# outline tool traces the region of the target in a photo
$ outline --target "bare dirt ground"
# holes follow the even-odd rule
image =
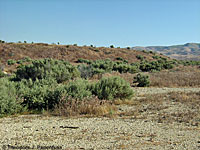
[[[137,96],[128,104],[123,104],[117,105],[118,110],[114,115],[113,111],[109,117],[77,117],[71,118],[50,116],[38,115],[28,115],[0,118],[0,149],[60,149],[71,150],[80,149],[91,150],[95,149],[99,150],[110,149],[123,149],[138,150],[136,149],[148,150],[152,149],[167,150],[175,149],[180,150],[196,150],[200,149],[200,88],[134,88]]]

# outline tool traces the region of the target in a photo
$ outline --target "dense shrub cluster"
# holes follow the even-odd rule
[[[78,67],[80,72],[81,72],[81,77],[82,75],[84,79],[86,75],[88,77],[95,75],[93,74],[102,74],[107,72],[116,71],[120,72],[121,73],[127,73],[125,72],[134,73],[139,72],[139,70],[137,66],[128,64],[128,61],[120,57],[119,57],[116,59],[121,61],[112,61],[109,59],[104,60],[100,60],[92,61],[92,62],[88,60],[84,60],[84,62],[88,64],[88,66],[82,65]],[[90,63],[87,63],[88,62]]]
[[[186,60],[179,60],[178,63],[183,65],[186,66],[191,66],[200,65],[200,61]]]
[[[175,61],[169,61],[166,59],[158,59],[160,60],[150,62],[146,61],[143,61],[138,64],[139,63],[134,64],[136,63],[131,64],[134,65],[138,66],[141,71],[143,72],[156,71],[160,71],[164,69],[172,69],[176,63]]]
[[[104,60],[100,60],[92,61],[84,59],[79,59],[78,62],[83,62],[88,64],[88,66],[84,65],[79,66],[79,70],[81,73],[81,77],[86,78],[92,77],[95,74],[102,74],[107,72],[116,71],[122,73],[126,73],[128,72],[134,74],[134,73],[143,72],[149,72],[160,71],[164,69],[172,69],[177,63],[176,61],[172,60],[170,60],[170,61],[163,57],[158,56],[155,56],[156,61],[146,61],[144,60],[144,56],[140,55],[135,56],[142,61],[141,62],[131,63],[133,64],[128,64],[128,61],[120,57],[115,58],[119,61],[112,61],[109,59]]]
[[[67,102],[71,100],[76,100],[81,101],[81,100],[90,98],[95,95],[98,99],[113,100],[117,98],[122,99],[130,99],[133,95],[133,91],[130,86],[126,81],[119,77],[102,78],[102,79],[95,83],[90,83],[87,79],[91,78],[95,74],[102,74],[106,72],[117,71],[121,73],[125,73],[127,72],[131,73],[146,72],[155,70],[159,71],[163,69],[171,69],[177,63],[174,61],[168,61],[167,59],[160,57],[155,61],[149,62],[144,60],[136,63],[128,64],[128,61],[120,57],[117,58],[117,61],[112,61],[109,59],[92,61],[84,59],[79,59],[78,62],[81,63],[86,63],[76,66],[72,66],[69,62],[61,60],[48,59],[32,60],[28,57],[20,60],[20,65],[14,75],[8,78],[4,76],[2,70],[0,70],[0,77],[2,77],[0,80],[0,115],[17,113],[26,109],[31,110],[52,110],[62,101]],[[137,86],[149,86],[150,82],[148,76],[140,74],[137,74],[133,82],[137,84]],[[10,65],[16,62],[12,60],[7,61]]]
[[[20,65],[16,72],[16,80],[28,79],[32,79],[34,82],[36,79],[40,79],[53,78],[59,83],[63,82],[67,80],[75,78],[80,76],[78,69],[74,66],[72,65],[68,62],[60,60],[46,59],[42,59],[40,60],[35,60],[31,62],[33,63],[26,65]]]
[[[93,65],[99,66],[95,68],[95,69],[85,65],[77,68],[64,61],[61,61],[49,59],[42,60],[35,60],[30,64],[22,65],[17,69],[16,73],[8,78],[4,77],[0,79],[0,115],[11,114],[21,112],[25,110],[32,110],[37,111],[48,110],[52,110],[62,101],[67,102],[72,100],[76,100],[80,101],[84,99],[89,99],[95,95],[98,99],[103,99],[112,100],[116,98],[124,99],[125,98],[130,98],[133,96],[133,92],[129,84],[124,80],[119,77],[104,78],[96,83],[89,83],[87,79],[89,77],[97,71],[111,71],[113,62],[108,60],[104,65],[103,61],[96,61]],[[79,70],[81,73],[81,77],[86,78],[81,80],[81,78],[70,81],[79,75]],[[62,82],[66,80],[70,80],[69,82]]]
[[[52,98],[50,94],[51,93],[55,90],[57,86],[58,86],[56,81],[53,79],[44,79],[38,80],[37,78],[34,82],[32,79],[26,80],[24,79],[19,82],[16,82],[16,87],[18,96],[23,100],[22,105],[22,106],[26,107],[27,105],[28,109],[34,110],[51,109],[57,102],[57,100]]]

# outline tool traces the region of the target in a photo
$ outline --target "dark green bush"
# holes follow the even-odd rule
[[[144,60],[144,56],[140,55],[137,55],[136,58],[142,61]]]
[[[140,73],[139,74],[138,73],[136,77],[135,75],[133,82],[134,84],[137,83],[137,86],[140,87],[148,87],[150,84],[150,80],[148,75],[144,75]]]
[[[117,76],[112,76],[114,77],[107,78],[103,78],[98,82],[94,85],[93,90],[92,90],[94,95],[98,96],[99,99],[105,99],[112,100],[116,98],[123,99],[130,99],[133,95],[133,91],[130,86],[128,82],[127,82],[123,79]]]
[[[0,78],[0,116],[12,114],[20,112],[23,110],[20,104],[21,102],[18,96],[17,95],[17,91],[16,91],[14,82],[10,81],[6,78]]]
[[[121,57],[117,57],[116,60],[122,61],[124,63],[128,63],[128,60],[124,59]]]
[[[16,61],[12,59],[8,59],[7,64],[9,65],[13,65],[17,62]]]
[[[120,64],[115,64],[113,68],[114,71],[117,71],[121,73],[127,73],[127,72],[131,73],[135,73],[139,72],[139,70],[137,66],[133,66],[128,64],[122,64],[124,63]]]
[[[110,48],[114,48],[114,45],[110,45]]]
[[[97,60],[93,62],[92,62],[91,66],[96,69],[101,69],[105,71],[106,72],[111,72],[113,69],[114,62],[109,59],[105,59],[107,60]]]
[[[80,58],[75,62],[80,63],[84,63],[91,64],[93,62],[91,60],[83,59],[84,58]]]
[[[42,59],[40,60],[36,60],[32,61],[32,64],[24,65],[20,65],[16,72],[16,80],[28,79],[32,79],[34,82],[36,79],[40,79],[53,78],[59,83],[75,78],[80,76],[80,73],[76,67],[71,65],[69,62],[59,60],[49,59]]]

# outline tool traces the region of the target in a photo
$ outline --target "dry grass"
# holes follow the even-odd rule
[[[181,68],[177,68],[171,71],[163,71],[155,73],[150,73],[150,76],[151,86],[156,87],[200,87],[200,69],[197,67],[179,67]]]
[[[99,98],[94,97],[92,98],[82,100],[78,100],[72,99],[66,102],[67,101],[62,101],[59,103],[55,109],[52,114],[54,115],[63,116],[68,116],[66,117],[75,116],[101,116],[110,115],[114,115],[114,114],[116,110],[116,106],[114,106],[111,102],[107,101],[103,101],[98,99]]]
[[[152,54],[144,53],[140,51],[130,50],[123,48],[117,48],[95,47],[85,46],[63,45],[50,44],[40,43],[30,44],[28,43],[0,43],[0,53],[1,63],[6,64],[8,59],[12,59],[17,60],[21,59],[27,56],[33,59],[50,58],[57,59],[61,59],[70,61],[71,63],[76,62],[79,58],[90,59],[88,60],[106,59],[108,58],[112,60],[116,60],[117,57],[121,57],[129,61],[129,63],[140,61],[135,57],[138,55],[142,55],[146,58],[145,59],[150,61],[153,60],[152,56],[154,55]],[[7,67],[10,71],[9,67],[11,66],[6,65],[6,69]]]
[[[160,123],[173,123],[171,122],[188,123],[197,126],[200,124],[200,93],[194,93],[174,92],[170,92],[172,93],[164,94],[146,95],[146,98],[142,99],[140,99],[137,107],[139,112],[141,113],[145,113],[147,116],[151,114],[154,114],[154,118],[153,116],[152,119],[157,121]]]

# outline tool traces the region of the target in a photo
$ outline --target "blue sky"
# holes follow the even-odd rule
[[[0,39],[10,42],[15,42],[19,41],[52,43],[71,44],[85,45],[108,46],[113,45],[122,47],[131,46],[173,45],[182,44],[190,42],[200,42],[200,0],[0,0]]]

